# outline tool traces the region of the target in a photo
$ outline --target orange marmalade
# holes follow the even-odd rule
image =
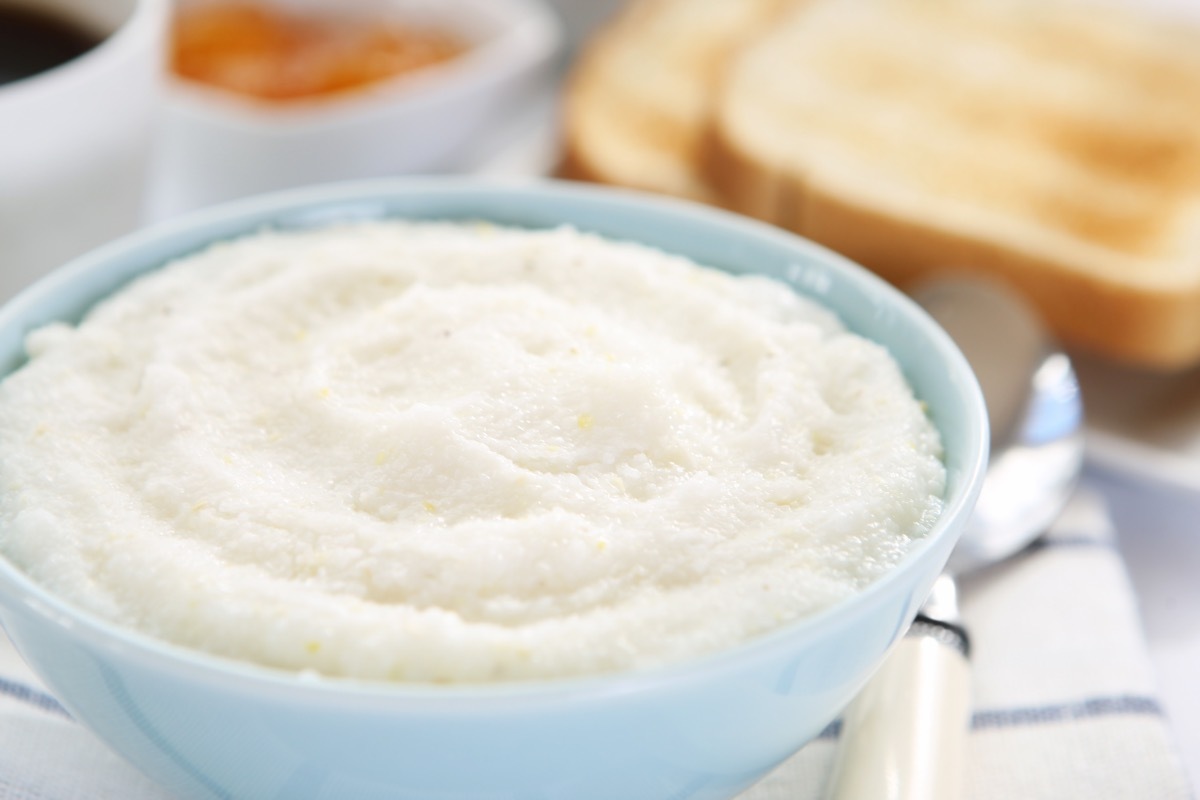
[[[249,0],[222,0],[186,5],[175,13],[171,46],[171,66],[177,75],[209,85],[271,102],[304,99],[345,92],[450,59],[466,49],[458,39],[441,31],[410,27],[380,16],[322,15],[292,11]]]

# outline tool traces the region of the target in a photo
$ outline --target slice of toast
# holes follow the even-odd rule
[[[974,270],[1010,282],[1034,302],[1063,341],[1115,359],[1160,369],[1200,364],[1200,30],[1151,20],[1132,10],[1064,2],[1013,0],[822,0],[789,15],[731,59],[710,116],[702,170],[729,207],[785,226],[839,251],[901,286],[943,270]]]
[[[587,43],[568,76],[562,116],[563,161],[558,173],[565,177],[621,185],[711,202],[718,200],[704,183],[698,169],[699,148],[717,75],[731,51],[794,0],[641,0],[624,7],[617,17]]]

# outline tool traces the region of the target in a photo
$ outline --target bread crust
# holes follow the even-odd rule
[[[560,118],[561,140],[560,160],[555,172],[560,177],[629,187],[721,205],[724,200],[710,190],[696,164],[713,85],[730,51],[797,0],[719,0],[701,3],[694,0],[638,0],[627,5],[586,43],[567,77]],[[663,48],[671,53],[644,65],[651,74],[620,74],[621,58],[645,57],[655,49],[647,31],[660,31],[669,23],[687,19],[694,30],[679,31],[680,35],[693,37],[695,41]],[[661,90],[652,84],[653,77],[662,82]],[[671,87],[685,97],[672,96]]]
[[[818,190],[805,195],[805,223],[800,233],[843,254],[904,289],[946,273],[981,275],[1007,284],[1030,300],[1059,340],[1119,361],[1167,370],[1187,367],[1200,356],[1200,291],[1159,290],[1131,283],[1116,283],[1101,275],[1083,272],[1049,254],[1038,257],[940,227],[930,219],[897,217]]]
[[[641,0],[628,3],[585,44],[567,78],[560,122],[562,132],[560,161],[555,171],[559,177],[667,193],[679,193],[677,189],[632,166],[649,151],[661,149],[663,159],[673,159],[686,148],[686,142],[671,139],[669,130],[655,129],[656,119],[639,111],[622,93],[622,86],[605,73],[610,61],[618,57],[630,37],[637,37],[641,21],[660,12],[670,0]],[[597,123],[610,126],[610,131],[597,130]],[[627,142],[613,143],[614,134]]]

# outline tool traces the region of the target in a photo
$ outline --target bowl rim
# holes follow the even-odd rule
[[[564,38],[561,22],[544,0],[489,0],[488,7],[494,11],[498,20],[497,33],[483,42],[444,62],[379,80],[352,91],[328,96],[275,103],[252,98],[175,75],[169,68],[165,72],[165,111],[263,135],[285,131],[291,135],[303,130],[359,123],[402,106],[415,112],[465,92],[499,83],[511,75],[524,73],[551,59],[561,49]]]
[[[964,441],[956,495],[949,496],[935,525],[894,567],[852,596],[822,610],[730,648],[657,666],[571,677],[485,682],[426,683],[335,677],[256,664],[189,648],[114,623],[51,593],[0,553],[0,608],[10,610],[14,604],[116,656],[147,660],[197,681],[219,683],[227,691],[235,685],[255,694],[306,692],[308,699],[337,703],[357,702],[372,708],[391,703],[462,703],[474,709],[480,703],[588,701],[702,679],[731,669],[745,661],[763,659],[782,648],[796,648],[844,624],[845,620],[879,605],[907,573],[927,569],[920,556],[933,549],[961,533],[980,490],[988,455],[987,417],[982,394],[969,364],[950,338],[915,302],[871,272],[829,249],[777,227],[710,206],[629,189],[596,186],[558,180],[461,177],[379,178],[319,185],[255,196],[195,211],[134,232],[68,262],[0,306],[0,337],[14,337],[16,345],[0,338],[0,381],[24,361],[21,343],[30,330],[51,321],[75,318],[130,280],[210,243],[252,232],[272,223],[282,228],[315,226],[323,222],[416,217],[386,211],[387,200],[434,197],[464,202],[521,198],[530,203],[581,202],[599,211],[617,209],[719,230],[731,239],[750,237],[793,250],[847,275],[847,280],[888,299],[890,305],[915,322],[951,373],[966,404]],[[60,302],[84,276],[109,272],[124,258],[118,281],[97,292]],[[185,249],[169,244],[182,238],[200,243]]]

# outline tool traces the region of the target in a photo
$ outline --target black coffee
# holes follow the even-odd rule
[[[83,54],[98,44],[101,38],[80,25],[48,12],[8,2],[0,2],[0,85],[28,77],[62,64]]]

